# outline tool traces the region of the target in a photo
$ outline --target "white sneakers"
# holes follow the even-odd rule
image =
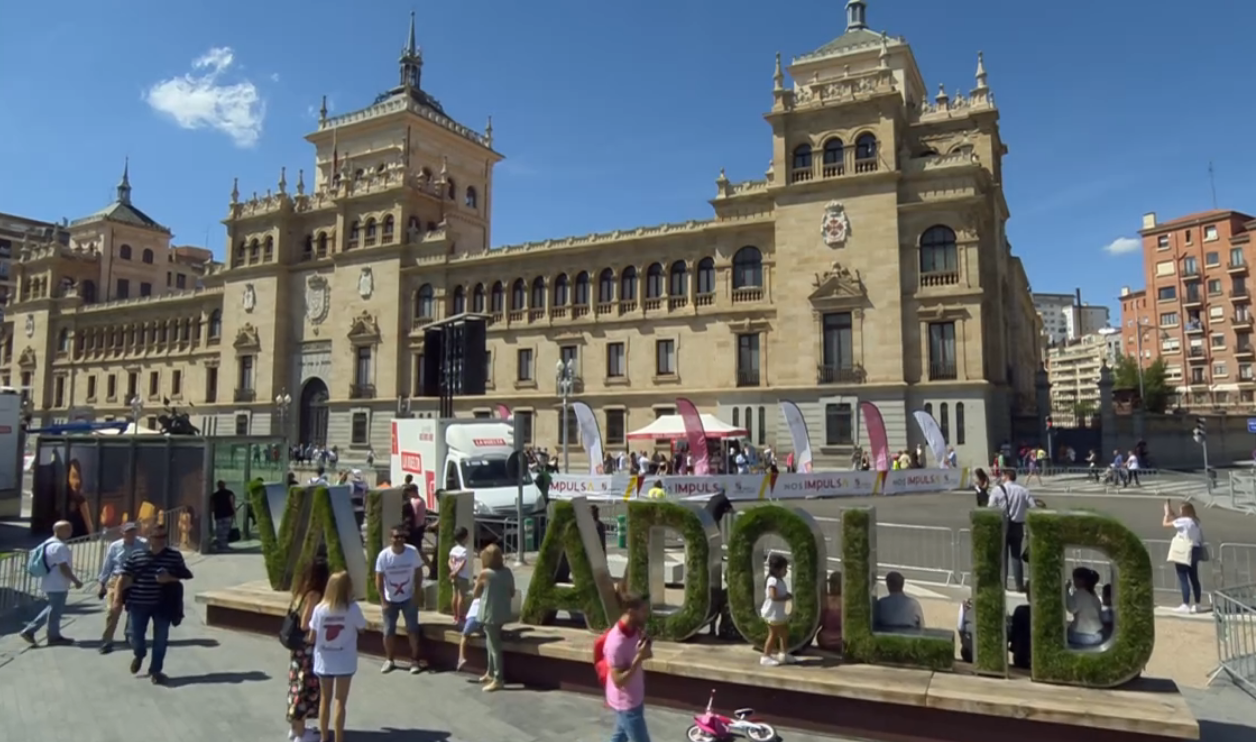
[[[777,666],[781,664],[781,663],[777,658],[772,656],[765,655],[760,657],[760,666]]]
[[[760,664],[763,666],[777,666],[785,664],[797,664],[797,658],[792,655],[783,653],[772,656],[765,655],[760,658]]]
[[[385,660],[381,667],[380,672],[384,674],[390,673],[396,669],[395,661],[389,660]]]
[[[1199,613],[1199,605],[1188,605],[1184,603],[1173,610],[1178,613],[1182,613],[1195,614]]]

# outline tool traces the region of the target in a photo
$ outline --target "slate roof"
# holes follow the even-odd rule
[[[410,87],[410,96],[415,102],[444,116],[448,116],[438,100],[426,92],[418,88]],[[392,98],[404,95],[407,88],[403,86],[392,89],[377,96],[373,104],[378,104]]]
[[[75,225],[99,219],[104,219],[167,232],[171,231],[153,219],[134,205],[120,201],[116,201],[108,206],[86,217],[74,221]]]
[[[809,54],[804,56],[809,57],[824,56],[860,47],[872,45],[879,45],[881,41],[881,34],[866,28],[856,28],[848,31]]]

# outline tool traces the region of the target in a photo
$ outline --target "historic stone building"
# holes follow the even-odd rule
[[[736,182],[719,173],[709,219],[490,248],[494,166],[504,157],[493,149],[492,124],[481,134],[459,123],[421,86],[422,60],[411,29],[395,86],[362,110],[321,120],[313,134],[314,168],[280,173],[276,187],[246,197],[234,188],[228,211],[226,265],[197,266],[194,285],[163,285],[158,274],[186,264],[169,247],[169,233],[132,206],[126,182],[116,204],[86,224],[72,223],[70,246],[28,244],[19,251],[21,298],[12,311],[8,373],[30,391],[37,413],[61,418],[80,405],[99,415],[124,416],[133,393],[149,408],[163,396],[195,405],[207,433],[286,432],[292,439],[387,451],[390,419],[399,408],[419,414],[435,409],[435,400],[419,399],[423,326],[466,311],[489,315],[490,395],[457,402],[462,414],[487,414],[500,402],[524,417],[531,442],[556,448],[560,418],[554,368],[560,358],[575,363],[575,397],[595,409],[610,451],[622,448],[626,433],[673,409],[677,395],[748,430],[756,443],[790,448],[777,401],[791,399],[805,411],[818,464],[843,466],[862,437],[859,401],[878,403],[895,448],[920,438],[908,412],[928,406],[967,462],[983,460],[1009,436],[1011,417],[1031,407],[1040,328],[1023,268],[1006,239],[999,116],[980,56],[971,92],[929,92],[907,42],[868,30],[865,2],[850,0],[845,34],[783,69],[778,57],[768,119],[773,153],[764,179]],[[148,248],[163,265],[145,274]],[[135,290],[148,274],[153,297]],[[290,410],[274,403],[290,394]]]

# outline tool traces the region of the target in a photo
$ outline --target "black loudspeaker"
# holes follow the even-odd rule
[[[460,385],[459,394],[469,396],[482,396],[486,394],[488,378],[487,337],[487,328],[484,319],[472,318],[454,326],[460,336],[457,344],[461,352]]]
[[[424,336],[422,397],[441,397],[441,379],[445,379],[449,396],[481,396],[486,394],[488,376],[486,343],[487,339],[486,326],[484,320],[475,318],[426,330]]]
[[[423,365],[423,374],[421,396],[435,398],[440,396],[440,383],[442,360],[444,349],[444,330],[440,328],[426,329],[424,336]]]

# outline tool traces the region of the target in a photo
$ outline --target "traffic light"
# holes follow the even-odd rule
[[[1207,436],[1206,427],[1206,422],[1204,418],[1201,417],[1196,419],[1196,425],[1192,433],[1194,441],[1202,445],[1206,440]]]

